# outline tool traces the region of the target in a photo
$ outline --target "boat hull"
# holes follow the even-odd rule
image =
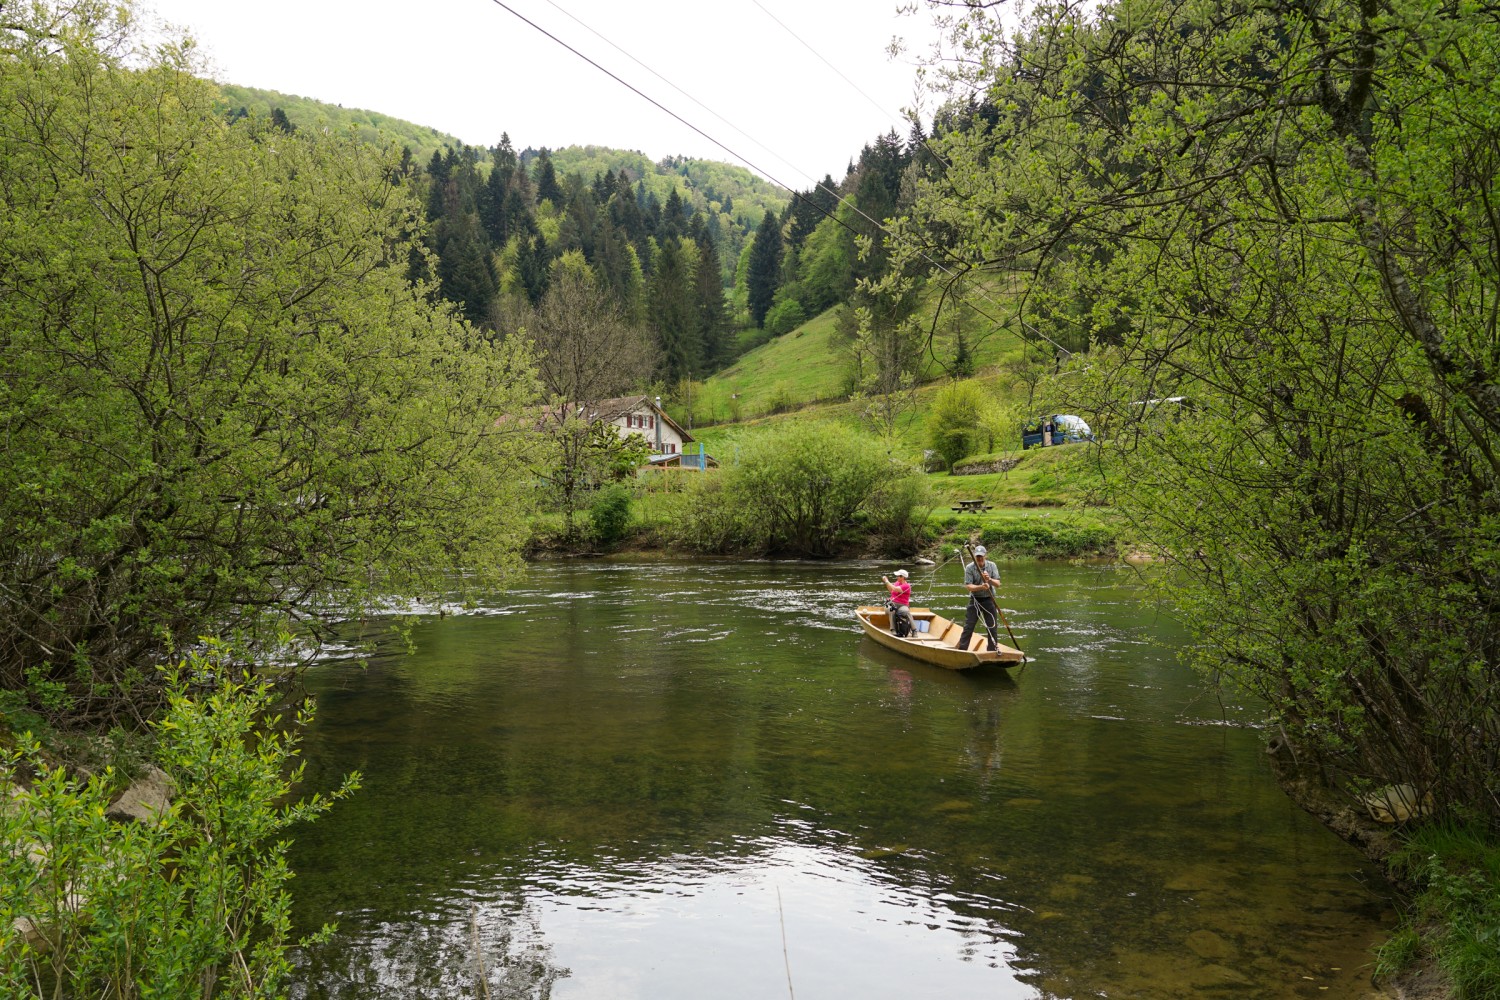
[[[930,632],[915,633],[913,638],[898,637],[889,629],[889,615],[884,607],[863,606],[856,609],[856,615],[866,635],[883,646],[925,663],[954,670],[961,670],[993,666],[1005,667],[1024,661],[1025,655],[1019,650],[1001,643],[995,651],[985,650],[986,639],[982,628],[976,630],[967,649],[957,649],[957,641],[961,636],[962,624],[947,619],[925,608],[910,608],[913,620],[929,622]]]

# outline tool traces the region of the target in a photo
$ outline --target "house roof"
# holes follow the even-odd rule
[[[690,442],[695,439],[659,407],[652,398],[643,394],[603,400],[588,406],[590,419],[598,419],[612,421],[644,408],[652,411],[678,434],[683,442]]]

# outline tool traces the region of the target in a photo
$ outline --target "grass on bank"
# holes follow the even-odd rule
[[[1439,821],[1417,828],[1391,859],[1392,870],[1421,886],[1399,931],[1377,950],[1376,978],[1398,977],[1425,962],[1435,964],[1457,1000],[1500,1000],[1500,843],[1480,826],[1453,821]]]

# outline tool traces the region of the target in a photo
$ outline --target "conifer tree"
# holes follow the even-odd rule
[[[479,210],[480,220],[489,239],[494,246],[503,246],[507,237],[505,216],[506,200],[509,190],[511,170],[497,162],[493,165],[479,198]]]
[[[748,303],[752,322],[758,327],[764,327],[765,317],[771,306],[779,283],[782,254],[782,242],[779,222],[774,212],[768,210],[756,232],[751,251],[747,279]]]
[[[519,165],[519,160],[508,133],[502,132],[500,143],[491,151],[494,165],[504,173],[507,178],[516,171]]]
[[[674,185],[661,214],[661,223],[657,232],[658,238],[678,238],[684,234],[686,218],[685,205]]]
[[[549,278],[549,254],[546,239],[539,233],[533,236],[520,240],[517,267],[518,276],[522,287],[532,305],[538,304],[547,290]]]
[[[532,172],[536,183],[536,196],[539,201],[551,201],[554,206],[560,208],[564,205],[565,195],[557,179],[555,168],[548,151],[544,149],[539,153]]]
[[[697,338],[700,344],[703,365],[708,370],[716,369],[725,359],[724,335],[728,327],[728,317],[724,293],[721,262],[714,244],[705,231],[705,238],[697,243],[699,253],[694,276],[695,302],[697,313]]]
[[[667,239],[660,242],[649,286],[649,321],[662,355],[663,372],[670,381],[685,377],[694,371],[702,372],[701,345],[698,336],[698,318],[692,290],[692,276],[688,273],[681,244],[676,239]]]

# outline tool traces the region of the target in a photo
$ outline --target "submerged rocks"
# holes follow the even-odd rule
[[[1203,928],[1189,933],[1186,940],[1188,948],[1199,957],[1211,961],[1233,958],[1237,951],[1232,945],[1217,933]]]

